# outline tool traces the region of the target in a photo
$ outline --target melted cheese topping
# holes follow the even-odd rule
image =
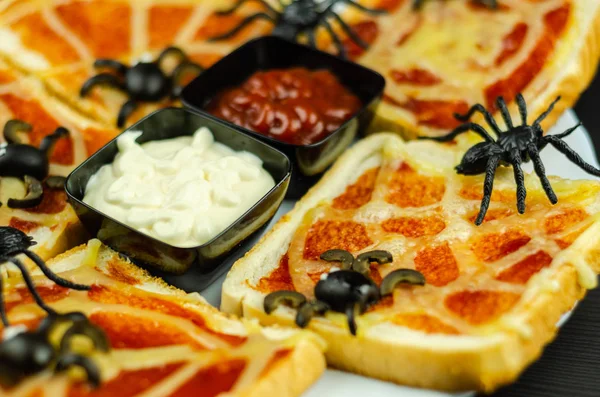
[[[565,57],[566,47],[572,45],[563,39],[570,34],[575,7],[571,0],[526,1],[518,0],[503,0],[497,12],[474,6],[471,1],[426,1],[419,13],[412,10],[412,1],[391,2],[380,0],[362,1],[372,7],[387,6],[390,14],[373,18],[349,9],[348,14],[359,34],[371,44],[367,51],[350,52],[358,62],[381,73],[387,81],[382,110],[388,117],[396,117],[427,134],[439,134],[457,126],[459,122],[450,117],[453,112],[464,113],[469,106],[480,103],[495,111],[494,100],[501,95],[511,103],[518,92],[524,92],[526,99],[532,102],[543,93],[558,70],[555,62],[558,57]],[[323,45],[335,50],[328,35],[323,34]],[[355,48],[347,38],[344,42],[348,48]],[[373,25],[368,31],[364,27]]]

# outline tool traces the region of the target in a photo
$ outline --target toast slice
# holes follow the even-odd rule
[[[330,311],[311,320],[308,326],[328,341],[327,361],[333,367],[405,385],[454,391],[474,389],[488,391],[515,380],[525,367],[539,356],[543,348],[557,334],[556,322],[591,288],[595,287],[600,266],[600,183],[596,181],[572,181],[549,177],[560,201],[554,207],[549,203],[536,176],[526,175],[527,209],[524,215],[517,214],[514,179],[510,168],[501,167],[497,170],[491,206],[482,226],[474,226],[482,195],[483,176],[458,176],[454,170],[466,148],[474,144],[472,136],[447,145],[424,141],[404,142],[395,134],[375,134],[361,141],[345,153],[320,181],[247,255],[235,263],[223,285],[222,310],[249,318],[256,318],[263,324],[294,324],[296,310],[282,305],[268,316],[263,309],[265,295],[278,290],[294,290],[311,299],[316,283],[327,273],[335,270],[331,263],[319,259],[320,254],[331,249],[344,249],[355,255],[371,250],[387,250],[393,255],[393,262],[383,265],[371,264],[370,276],[377,284],[394,269],[416,269],[425,276],[427,283],[424,287],[396,288],[392,297],[385,297],[356,319],[357,337],[350,334],[345,315]]]
[[[471,0],[426,0],[419,11],[413,9],[414,0],[362,0],[361,4],[374,8],[387,9],[388,15],[371,16],[350,6],[345,19],[370,47],[365,51],[348,39],[344,40],[346,49],[353,60],[382,74],[387,82],[384,96],[371,129],[373,132],[392,131],[401,133],[405,138],[442,135],[460,124],[451,114],[466,112],[470,106],[479,103],[496,113],[495,99],[500,96],[511,102],[511,115],[518,116],[516,105],[513,101],[517,93],[522,93],[528,101],[531,114],[541,114],[559,94],[564,98],[556,112],[543,123],[545,128],[552,126],[563,111],[573,106],[594,76],[600,57],[600,3],[595,0],[548,0],[542,1],[498,0],[498,10],[491,10]],[[335,49],[327,34],[323,34],[322,48]]]
[[[93,356],[100,369],[102,381],[100,389],[94,390],[65,376],[52,376],[48,372],[29,378],[10,390],[0,390],[0,396],[30,396],[50,390],[52,396],[112,395],[116,397],[149,396],[180,396],[197,395],[199,389],[208,396],[264,396],[269,395],[298,396],[321,375],[325,367],[322,351],[324,345],[322,340],[310,332],[276,327],[260,328],[255,322],[241,321],[224,315],[208,304],[197,294],[186,294],[141,270],[96,240],[90,240],[87,244],[75,248],[49,261],[48,265],[61,276],[75,282],[91,285],[91,290],[82,292],[64,289],[55,285],[38,272],[33,273],[37,290],[49,305],[60,313],[75,311],[83,311],[92,323],[104,329],[113,349],[107,354]],[[11,325],[23,325],[29,328],[35,328],[45,314],[32,301],[22,279],[10,279],[5,285],[5,296]]]

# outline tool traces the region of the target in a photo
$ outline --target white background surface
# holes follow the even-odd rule
[[[405,397],[465,397],[474,395],[474,393],[465,393],[451,394],[405,387],[352,374],[328,369],[324,375],[303,397],[341,396],[350,397],[400,396]],[[589,175],[567,160],[564,156],[549,145],[541,154],[548,175],[555,175],[571,179],[591,179],[596,178]],[[598,163],[594,152],[593,145],[588,134],[584,128],[580,128],[565,140],[585,161],[598,167]],[[225,275],[201,293],[210,303],[216,306],[220,304],[221,285],[225,277]],[[578,120],[572,111],[567,111],[553,129],[548,132],[551,134],[557,134],[576,124]],[[278,219],[292,208],[294,202],[285,200],[271,224],[270,228],[274,223]],[[523,169],[527,172],[532,172],[532,164],[524,164]],[[402,372],[402,367],[397,369]]]

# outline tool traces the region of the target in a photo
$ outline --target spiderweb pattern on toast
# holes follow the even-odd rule
[[[543,108],[538,102],[547,92],[553,81],[560,76],[566,63],[557,60],[576,47],[574,43],[584,26],[576,26],[576,3],[569,0],[553,0],[538,2],[515,0],[499,0],[499,10],[490,10],[472,1],[426,1],[419,13],[413,10],[411,0],[372,0],[360,2],[368,6],[383,8],[389,11],[388,15],[370,17],[358,11],[350,10],[349,23],[370,46],[366,51],[346,39],[345,44],[354,60],[382,74],[387,82],[384,99],[379,113],[387,118],[398,119],[404,128],[411,130],[408,135],[439,135],[460,123],[451,116],[456,112],[463,113],[473,104],[481,103],[490,110],[496,110],[494,103],[497,96],[503,96],[510,102],[521,91],[528,100]],[[334,51],[334,45],[326,34],[322,34],[320,46]],[[394,125],[382,125],[395,130]],[[516,106],[510,108],[516,114]]]
[[[472,223],[478,211],[482,193],[482,177],[459,177],[450,166],[455,157],[443,153],[457,152],[450,145],[429,153],[430,157],[439,156],[449,159],[445,167],[430,166],[408,153],[424,153],[410,148],[403,159],[375,156],[364,162],[353,181],[344,192],[333,199],[324,201],[306,213],[278,267],[251,287],[264,293],[284,289],[294,289],[310,297],[322,275],[336,265],[318,259],[321,253],[330,249],[344,249],[356,254],[377,249],[389,250],[395,258],[393,264],[371,265],[371,278],[377,283],[390,272],[399,268],[417,269],[428,279],[425,287],[396,288],[393,298],[387,296],[360,318],[358,327],[387,322],[427,333],[476,335],[486,332],[487,327],[504,322],[505,315],[518,307],[526,307],[530,288],[539,273],[552,271],[563,262],[555,259],[595,222],[600,215],[599,185],[585,181],[567,181],[552,177],[552,182],[559,195],[559,203],[552,207],[534,176],[528,176],[526,182],[528,193],[526,214],[518,215],[515,205],[515,190],[511,171],[499,170],[490,209],[483,225],[478,227]],[[332,312],[328,317],[343,327],[343,316]],[[507,322],[504,326],[527,334],[526,328]],[[550,283],[546,288],[558,288]]]
[[[96,239],[67,253],[68,259],[60,259],[50,263],[62,276],[93,284],[89,292],[67,290],[50,283],[40,272],[34,273],[34,279],[39,293],[53,308],[62,312],[81,311],[105,331],[112,345],[109,355],[95,357],[103,373],[103,384],[91,395],[148,396],[190,396],[194,395],[215,396],[222,392],[239,392],[253,385],[293,353],[296,344],[305,337],[295,332],[273,338],[257,327],[222,316],[195,296],[185,294],[159,281],[150,279],[147,273],[122,260],[116,253],[100,245]],[[46,373],[28,379],[17,387],[0,393],[11,397],[31,395],[44,390],[52,396],[82,396],[92,392],[87,386],[63,376],[49,380]],[[44,314],[33,302],[21,280],[11,280],[5,290],[8,314],[12,324],[34,329]]]

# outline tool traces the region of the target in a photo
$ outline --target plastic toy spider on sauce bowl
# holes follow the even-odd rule
[[[182,89],[182,80],[186,73],[192,73],[199,74],[204,70],[201,66],[188,60],[187,56],[181,49],[174,47],[167,47],[153,62],[139,62],[132,66],[127,66],[117,60],[107,59],[97,59],[93,67],[110,69],[117,73],[102,72],[88,79],[81,88],[80,93],[81,98],[87,96],[96,85],[107,85],[125,92],[129,98],[122,106],[118,114],[117,127],[123,127],[128,117],[136,110],[139,102],[158,102],[169,97],[173,99],[179,97]],[[179,65],[168,76],[163,70],[163,63],[170,55],[179,58]]]
[[[468,121],[475,112],[482,113],[487,123],[497,135],[496,140],[479,124],[468,122],[458,127],[447,135],[439,137],[423,137],[419,139],[429,139],[441,142],[447,142],[453,140],[456,136],[469,131],[473,131],[484,139],[484,142],[477,143],[466,152],[460,164],[456,168],[458,174],[469,175],[485,174],[483,197],[479,213],[475,221],[475,225],[480,225],[484,219],[490,203],[496,169],[500,166],[512,166],[517,187],[517,209],[521,215],[525,212],[526,191],[521,163],[532,161],[535,171],[550,202],[554,205],[559,201],[546,175],[544,166],[540,157],[540,152],[549,144],[562,153],[572,162],[591,175],[600,176],[600,170],[587,163],[572,149],[562,139],[576,130],[582,122],[560,134],[554,135],[545,135],[540,123],[551,113],[559,97],[530,126],[527,122],[527,108],[525,100],[520,93],[516,97],[522,124],[514,126],[505,101],[501,96],[496,99],[496,106],[500,111],[508,131],[501,130],[491,114],[480,104],[474,105],[466,115],[454,115],[459,121]]]
[[[327,1],[305,0],[295,0],[285,3],[280,0],[281,11],[277,10],[263,0],[253,0],[265,7],[265,11],[253,14],[244,19],[240,24],[230,31],[224,34],[211,38],[212,41],[224,40],[234,36],[251,23],[260,19],[271,21],[275,26],[272,35],[295,42],[301,34],[305,34],[311,47],[316,48],[315,30],[323,26],[331,37],[340,57],[346,58],[346,51],[341,40],[333,28],[329,18],[333,18],[348,37],[361,48],[366,49],[369,45],[364,42],[340,16],[333,8],[340,2],[370,15],[386,14],[385,10],[367,8],[353,0],[331,0]],[[232,8],[216,13],[220,15],[230,15],[250,0],[239,0]]]

